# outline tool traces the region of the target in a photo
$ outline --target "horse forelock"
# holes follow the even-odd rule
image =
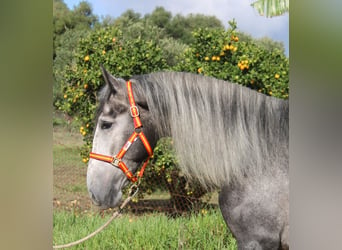
[[[137,95],[144,95],[160,136],[171,136],[180,162],[180,166],[183,172],[190,177],[194,177],[200,181],[203,186],[221,186],[228,181],[233,179],[242,181],[246,175],[258,175],[267,173],[272,168],[277,167],[287,171],[288,167],[288,101],[272,98],[256,92],[245,87],[212,78],[187,73],[165,72],[135,77],[132,81],[136,81],[135,90]]]

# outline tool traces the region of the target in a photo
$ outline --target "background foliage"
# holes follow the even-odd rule
[[[275,42],[268,38],[254,39],[249,35],[238,31],[236,22],[232,19],[227,30],[216,17],[192,14],[187,16],[178,15],[172,16],[171,12],[167,11],[162,7],[158,7],[150,14],[144,16],[131,10],[127,11],[117,18],[105,17],[100,21],[93,13],[88,3],[82,2],[71,11],[61,0],[54,0],[54,97],[54,104],[55,108],[62,111],[77,121],[84,140],[84,145],[81,150],[81,161],[87,163],[91,145],[97,93],[104,84],[99,65],[103,65],[106,69],[117,77],[128,78],[134,75],[166,70],[186,71],[211,76],[240,84],[267,95],[283,98],[289,98],[288,79],[289,62],[284,53],[284,47],[280,42]],[[180,203],[185,204],[186,209],[193,207],[198,199],[206,193],[197,183],[188,183],[179,170],[177,161],[172,148],[172,140],[166,137],[160,141],[155,149],[154,158],[145,173],[145,180],[142,187],[145,193],[150,193],[157,189],[168,190],[175,205]],[[153,183],[155,179],[159,180]]]
[[[222,29],[205,29],[201,28],[193,32],[193,36],[195,40],[185,52],[183,58],[177,66],[175,70],[197,73],[214,77],[243,85],[268,95],[283,98],[288,98],[288,76],[289,62],[282,50],[277,48],[269,49],[265,46],[261,46],[252,40],[241,41],[236,31],[237,23],[233,20],[229,22],[230,27],[226,30]]]

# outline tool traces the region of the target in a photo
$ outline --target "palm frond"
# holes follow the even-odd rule
[[[258,0],[254,2],[250,5],[253,7],[257,10],[259,14],[263,16],[270,17],[279,16],[289,11],[289,0]]]

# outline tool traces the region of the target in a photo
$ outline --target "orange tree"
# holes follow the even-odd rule
[[[220,29],[199,29],[192,33],[196,40],[186,51],[180,62],[175,69],[181,71],[187,71],[214,77],[243,85],[265,94],[281,98],[287,99],[289,92],[288,84],[289,80],[289,61],[282,51],[276,48],[270,51],[257,44],[252,41],[245,42],[240,40],[237,33],[235,20],[229,22],[230,28],[226,30]]]

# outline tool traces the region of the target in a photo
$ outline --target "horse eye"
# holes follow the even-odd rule
[[[147,103],[139,102],[137,102],[137,105],[141,107],[141,108],[146,110],[149,111],[149,107],[148,107]]]
[[[101,124],[101,129],[107,129],[111,128],[112,124],[111,122],[103,121]]]

